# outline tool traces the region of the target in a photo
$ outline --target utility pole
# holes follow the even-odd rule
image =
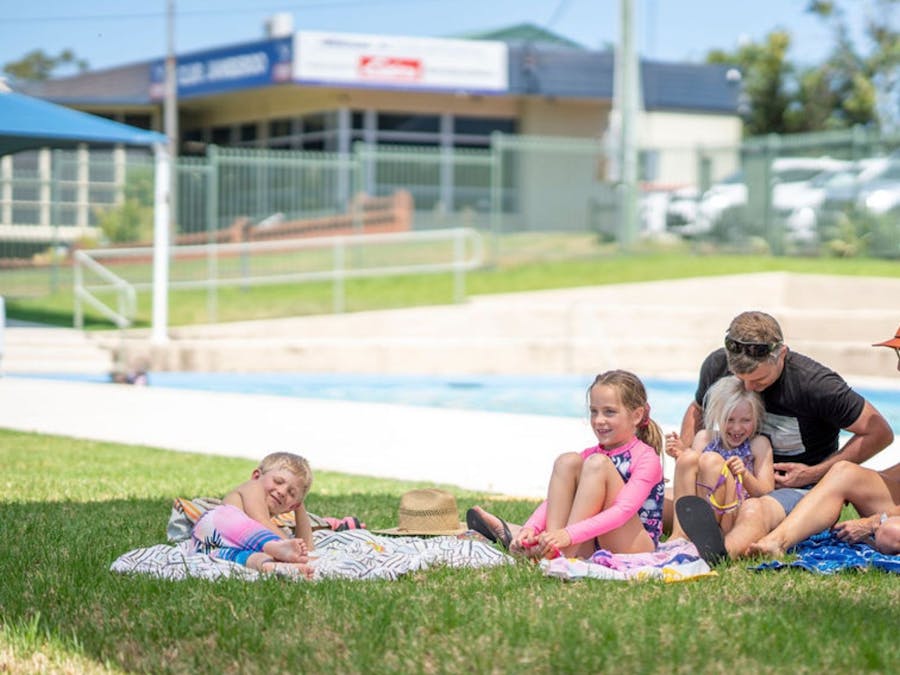
[[[168,140],[167,146],[160,145],[155,152],[155,195],[156,211],[154,220],[152,307],[152,319],[151,342],[163,345],[168,339],[168,290],[170,243],[175,232],[178,135],[176,62],[174,40],[175,16],[175,0],[167,0],[166,11],[166,32],[167,50],[165,62],[165,91],[163,104],[164,132]]]
[[[638,228],[638,178],[636,129],[639,112],[640,84],[639,63],[634,36],[634,0],[620,0],[620,35],[616,51],[613,114],[618,124],[618,136],[616,144],[619,177],[620,217],[618,236],[620,245],[625,249],[631,248],[637,238]]]

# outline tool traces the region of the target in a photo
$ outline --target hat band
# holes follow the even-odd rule
[[[399,509],[399,514],[415,517],[442,517],[455,512],[451,508],[437,509],[412,509],[401,507]]]

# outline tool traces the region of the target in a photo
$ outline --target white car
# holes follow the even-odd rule
[[[792,202],[800,199],[800,195],[817,175],[827,170],[834,170],[847,167],[851,163],[827,157],[800,158],[796,157],[776,158],[772,164],[772,205],[775,210],[789,209]],[[747,205],[748,199],[748,191],[743,170],[739,170],[722,181],[710,187],[703,195],[697,208],[697,215],[695,221],[680,230],[685,234],[702,234],[711,231],[727,210]]]

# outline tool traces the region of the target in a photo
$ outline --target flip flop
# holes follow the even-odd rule
[[[499,543],[504,549],[508,549],[512,540],[512,535],[507,523],[501,518],[497,517],[503,529],[502,536],[495,533],[479,512],[474,509],[468,509],[466,513],[466,519],[467,527],[483,536],[492,542]]]
[[[682,528],[690,540],[697,548],[700,555],[709,565],[713,566],[728,558],[724,538],[712,507],[708,501],[698,496],[686,496],[676,500],[675,509],[678,520]]]

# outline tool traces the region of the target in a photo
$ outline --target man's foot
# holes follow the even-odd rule
[[[493,542],[499,543],[503,548],[508,549],[512,540],[512,535],[508,525],[504,520],[486,511],[479,506],[476,506],[467,510],[466,517],[467,526],[472,530],[482,535]]]
[[[690,541],[696,546],[701,557],[710,565],[715,565],[728,558],[724,538],[714,512],[708,501],[700,497],[691,495],[682,497],[676,501],[675,508],[678,521]]]
[[[267,542],[263,547],[264,552],[279,562],[296,563],[307,563],[308,559],[306,543],[300,539],[279,539],[281,540]]]
[[[283,576],[298,580],[313,578],[313,568],[306,564],[300,563],[292,563],[270,560],[260,564],[260,571],[265,574],[272,574],[278,576]]]
[[[748,549],[749,555],[756,555],[774,558],[780,558],[784,557],[786,553],[783,547],[771,537],[767,536],[760,540],[751,544]]]

